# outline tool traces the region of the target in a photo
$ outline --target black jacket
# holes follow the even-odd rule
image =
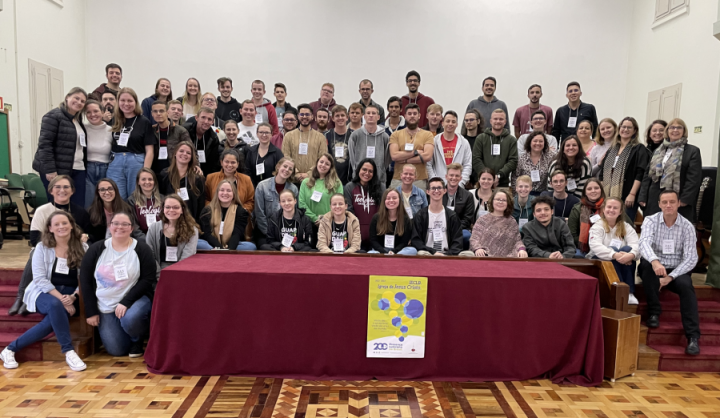
[[[680,174],[680,201],[687,205],[679,208],[678,212],[692,223],[694,223],[696,215],[696,205],[702,181],[702,160],[699,148],[690,144],[686,144],[683,153]],[[649,216],[659,212],[660,182],[653,182],[651,177],[648,175],[651,168],[648,162],[648,168],[643,179],[637,201],[647,203],[643,211],[644,216]]]
[[[464,187],[458,187],[455,198],[454,207],[453,211],[457,214],[460,219],[462,229],[467,230],[472,230],[472,227],[475,220],[475,201],[471,192],[467,191]],[[443,197],[443,205],[447,208],[449,200],[448,192]]]
[[[188,185],[187,189],[189,200],[185,202],[191,215],[199,223],[200,214],[205,205],[205,182],[203,176],[196,175],[196,180],[195,185],[198,190],[197,195],[193,192],[192,188]],[[160,172],[158,180],[159,182],[159,190],[162,195],[166,196],[177,192],[172,185],[169,178],[169,171],[167,167]],[[186,184],[181,179],[180,185],[181,187]]]
[[[204,138],[204,149],[206,162],[199,164],[204,176],[217,172],[221,170],[219,149],[220,141],[215,131],[211,128],[205,132],[202,139],[198,139],[196,131],[197,125],[197,121],[193,120],[185,123],[183,126],[188,132],[190,138],[196,149],[197,150],[203,150],[203,140]]]
[[[216,116],[224,121],[232,119],[239,123],[243,120],[240,112],[241,106],[239,102],[234,98],[232,96],[230,101],[226,103],[222,101],[220,95],[217,98],[217,108],[215,112]]]
[[[248,212],[240,205],[238,205],[236,210],[232,234],[227,243],[227,249],[234,250],[236,249],[240,241],[244,240],[247,225],[249,217]],[[212,215],[210,206],[206,206],[201,213],[199,223],[201,229],[199,238],[205,240],[214,248],[222,248],[221,243],[213,234],[213,229],[211,225],[211,219]]]
[[[557,108],[553,124],[552,135],[555,136],[560,144],[562,140],[570,135],[575,134],[581,121],[586,120],[591,121],[593,128],[592,136],[598,128],[598,122],[596,110],[593,104],[581,102],[577,110],[571,111],[568,104]],[[567,126],[571,113],[573,117],[577,117],[575,128],[570,128]]]
[[[101,221],[98,225],[93,225],[88,221],[88,230],[83,231],[89,235],[89,242],[92,243],[106,240],[107,228],[108,228],[105,215],[104,214],[100,217]],[[133,229],[131,236],[137,240],[145,243],[145,234],[140,230],[138,221],[137,221],[135,209],[130,206],[127,202],[123,202],[125,205],[124,212],[129,214],[131,218],[131,222],[133,223]]]
[[[290,110],[293,110],[297,115],[297,109],[290,104],[290,103],[286,101],[284,105],[284,108],[286,112]],[[277,102],[275,102],[271,104],[273,107],[277,107]]]
[[[137,240],[137,244],[134,250],[139,260],[140,268],[140,277],[134,286],[130,289],[119,303],[129,308],[139,299],[143,296],[147,296],[152,301],[154,294],[154,288],[156,284],[156,264],[152,250],[143,240]],[[95,273],[99,259],[106,247],[104,239],[91,245],[83,258],[80,273],[80,283],[85,309],[85,314],[87,318],[100,314],[97,304],[97,295],[96,297],[97,283],[95,277]]]
[[[461,223],[459,218],[453,210],[445,209],[447,231],[446,232],[448,244],[450,248],[442,252],[447,255],[458,255],[463,249],[463,239]],[[429,214],[428,216],[429,207],[425,207],[418,211],[413,218],[413,225],[412,246],[419,251],[424,250],[434,255],[436,251],[433,248],[426,245],[428,230]]]
[[[37,150],[32,165],[33,170],[43,174],[52,173],[71,175],[74,163],[76,147],[78,142],[78,135],[72,116],[65,110],[63,104],[63,108],[58,107],[51,110],[43,116]],[[83,146],[83,163],[87,164],[87,149]],[[87,139],[87,133],[83,124],[79,124]]]
[[[557,251],[561,252],[564,258],[569,259],[574,257],[576,250],[573,237],[567,224],[563,218],[553,217],[547,226],[542,225],[536,218],[524,225],[522,230],[523,242],[529,257],[544,258],[548,258],[552,253]]]
[[[253,146],[245,149],[246,152],[244,161],[245,165],[245,172],[251,179],[254,187],[256,187],[260,181],[273,177],[273,173],[277,164],[284,156],[281,150],[271,143],[270,142],[267,154],[263,157],[259,157],[259,144]],[[264,174],[260,175],[256,175],[256,162],[259,164],[264,162]]]
[[[295,251],[312,251],[312,236],[313,222],[309,217],[305,216],[305,209],[296,207],[293,219],[298,223],[297,241],[292,246]],[[267,232],[267,242],[266,246],[270,247],[274,250],[280,251],[282,247],[282,236],[281,229],[283,213],[283,209],[279,209],[273,216],[268,217]]]
[[[635,180],[642,181],[647,171],[650,160],[652,156],[648,148],[639,144],[633,147],[628,158],[627,165],[624,175],[622,193],[621,197],[623,201],[627,198],[631,191]],[[607,161],[607,151],[600,165],[600,170],[597,176],[602,183],[603,180],[605,163],[612,165],[615,161]],[[636,198],[636,204],[640,201]]]
[[[383,254],[387,254],[391,249],[395,255],[396,254],[403,249],[411,245],[411,240],[413,233],[413,221],[407,216],[405,216],[404,232],[403,235],[394,234],[395,239],[394,248],[390,249],[385,247],[385,235],[377,235],[377,225],[379,214],[374,214],[369,229],[369,238],[371,249]]]

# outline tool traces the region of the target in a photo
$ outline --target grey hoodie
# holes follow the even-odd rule
[[[375,146],[375,154],[374,159],[379,173],[376,173],[382,185],[386,183],[386,170],[391,160],[389,152],[389,137],[382,125],[378,125],[375,133],[369,133],[364,126],[352,133],[349,140],[348,147],[348,151],[352,172],[352,177],[354,178],[358,165],[363,159],[367,158],[367,149],[368,145]]]
[[[509,124],[510,116],[506,104],[495,96],[493,98],[491,102],[485,101],[484,96],[479,96],[478,99],[472,100],[469,104],[466,111],[473,109],[478,110],[485,120],[485,126],[490,127],[490,118],[493,111],[497,109],[503,109],[506,115],[506,123],[505,128],[510,131],[510,122]]]

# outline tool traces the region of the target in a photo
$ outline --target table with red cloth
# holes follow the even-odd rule
[[[603,382],[603,342],[598,280],[558,264],[548,262],[398,257],[271,255],[268,254],[198,254],[161,271],[152,310],[151,333],[145,357],[150,372],[180,375],[237,375],[304,379],[365,380],[502,381],[544,378],[589,386]],[[420,276],[428,278],[425,358],[419,359],[366,358],[367,314],[370,275]]]

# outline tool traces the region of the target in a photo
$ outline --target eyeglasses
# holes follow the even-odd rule
[[[626,130],[635,130],[633,129],[635,128],[626,126],[622,126],[619,128],[621,131]]]
[[[282,122],[294,122],[297,120],[293,118],[286,118],[282,120],[284,121]]]
[[[419,83],[419,80],[417,79],[409,79],[405,82],[409,84],[414,83]]]
[[[205,98],[201,101],[205,102],[214,103],[216,102],[216,99],[212,98]]]
[[[428,189],[431,191],[441,191],[445,189],[442,187],[432,187]]]
[[[71,186],[67,185],[57,185],[53,186],[53,189],[58,189],[67,190],[71,189]]]
[[[672,126],[668,127],[668,130],[681,130],[685,129],[681,126]]]
[[[322,89],[322,93],[323,92],[331,94],[334,94],[334,91],[332,90],[326,89]]]
[[[533,122],[545,121],[545,118],[539,117],[537,117],[532,119]]]
[[[130,223],[113,222],[112,221],[111,226],[118,228],[127,228],[133,225]]]
[[[258,132],[258,135],[264,136],[271,135],[271,132]]]
[[[507,200],[505,199],[494,199],[493,202],[502,203],[507,203]]]
[[[114,192],[114,188],[110,187],[108,188],[102,188],[98,189],[98,191],[100,194],[111,193],[109,192]]]
[[[164,209],[167,210],[179,210],[182,208],[179,206],[165,206]]]

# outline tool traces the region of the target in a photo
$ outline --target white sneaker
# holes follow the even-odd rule
[[[13,369],[18,368],[18,364],[14,357],[15,352],[8,350],[10,349],[6,348],[1,352],[0,353],[0,359],[2,359],[4,367],[8,369]]]
[[[81,360],[74,350],[66,352],[66,361],[70,368],[74,371],[82,371],[87,368],[86,364]]]
[[[628,303],[630,305],[638,305],[639,303],[638,299],[634,296],[635,295],[631,293],[629,294]]]

